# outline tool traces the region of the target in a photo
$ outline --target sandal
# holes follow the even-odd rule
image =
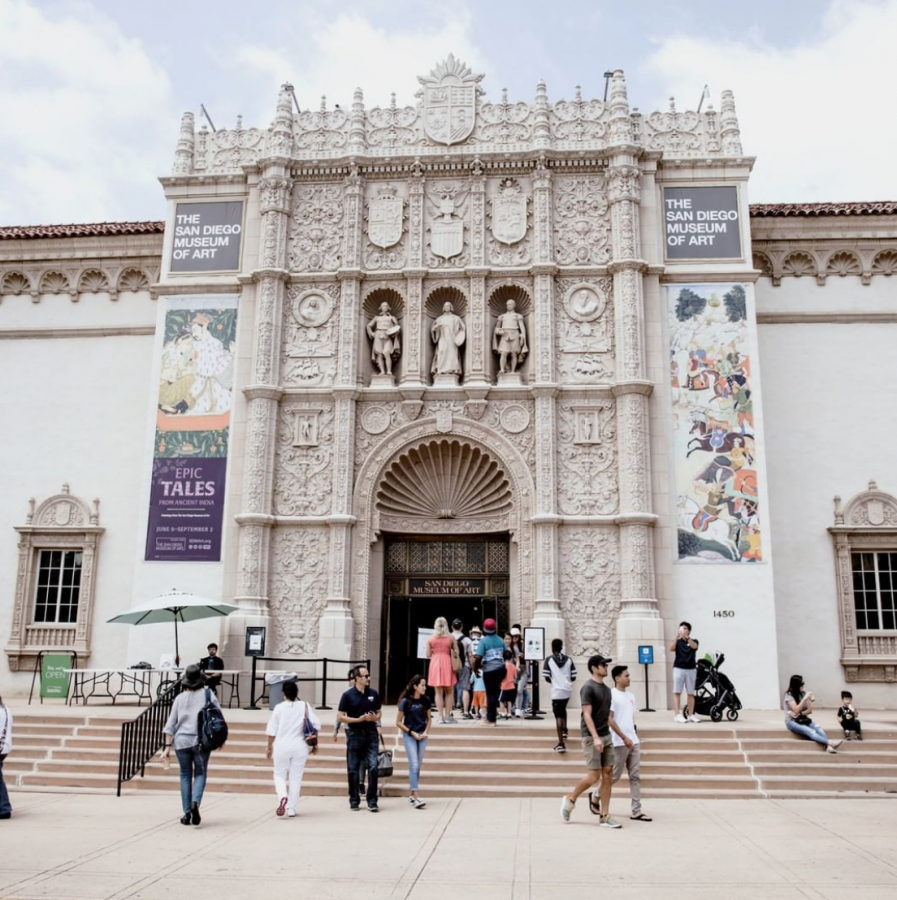
[[[639,813],[638,815],[634,815],[630,817],[631,820],[651,822],[653,819],[643,813]]]
[[[600,801],[597,802],[593,801],[593,792],[589,792],[588,799],[588,803],[590,812],[595,815],[601,816]]]

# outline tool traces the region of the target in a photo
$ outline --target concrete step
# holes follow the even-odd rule
[[[819,791],[838,792],[858,791],[865,792],[897,793],[897,777],[860,776],[856,777],[846,777],[840,774],[800,776],[794,775],[789,771],[786,775],[765,776],[760,779],[762,789],[766,791],[796,791],[814,795]]]

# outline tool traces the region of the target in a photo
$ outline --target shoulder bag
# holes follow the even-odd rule
[[[378,755],[378,763],[377,768],[378,774],[378,778],[387,778],[392,777],[394,769],[393,762],[393,751],[386,748],[382,735],[380,739],[383,746]]]
[[[811,717],[803,713],[802,713],[794,717],[795,723],[802,726],[808,726],[812,725],[812,721]]]
[[[318,744],[318,732],[311,720],[309,715],[307,701],[304,708],[303,735],[306,743],[311,753],[314,754],[317,752]]]
[[[462,664],[459,652],[457,641],[452,638],[451,651],[451,659],[453,671],[456,675],[460,673],[462,669]]]

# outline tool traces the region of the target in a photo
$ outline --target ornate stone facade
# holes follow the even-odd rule
[[[643,117],[630,110],[622,71],[610,77],[608,101],[575,96],[552,103],[540,82],[533,103],[486,100],[481,76],[451,56],[419,80],[418,105],[366,108],[359,90],[348,107],[293,113],[289,85],[283,86],[272,129],[194,133],[192,117],[183,121],[172,184],[196,174],[230,176],[238,166],[253,166],[263,211],[257,270],[246,275],[256,307],[254,373],[249,388],[238,595],[276,617],[277,648],[309,652],[318,634],[318,652],[364,657],[378,648],[380,579],[373,549],[383,534],[508,534],[513,546],[511,617],[547,627],[549,638],[567,632],[575,653],[613,649],[618,614],[656,619],[647,403],[652,386],[647,376],[639,206],[643,165],[656,166],[657,155],[724,160],[741,154],[731,97],[723,114],[668,111]],[[506,338],[504,348],[517,347],[512,366],[499,373],[497,321],[511,310],[522,337]],[[376,353],[367,325],[387,305]],[[387,372],[382,349],[392,335]]]

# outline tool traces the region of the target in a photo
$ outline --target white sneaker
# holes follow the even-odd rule
[[[674,722],[679,723],[683,723],[688,722],[686,718],[683,714],[679,713],[681,714],[676,715],[674,719]]]
[[[425,808],[426,804],[422,799],[418,797],[419,798],[412,798],[412,805],[417,809],[421,809]]]
[[[563,819],[566,823],[570,821],[570,816],[574,808],[575,804],[566,794],[562,799],[561,808],[560,812]]]
[[[842,740],[837,740],[829,742],[831,746],[835,749],[839,748],[843,742]]]
[[[622,828],[622,825],[611,816],[607,814],[606,816],[602,816],[599,822],[599,826],[604,827],[616,829]]]
[[[687,721],[691,723],[699,723],[702,721],[697,715],[693,714],[688,717]]]
[[[288,818],[296,817],[297,813],[295,809],[293,808],[288,808],[286,814]]]
[[[826,752],[832,754],[837,754],[838,751],[833,747],[835,746],[828,745],[826,748]]]

